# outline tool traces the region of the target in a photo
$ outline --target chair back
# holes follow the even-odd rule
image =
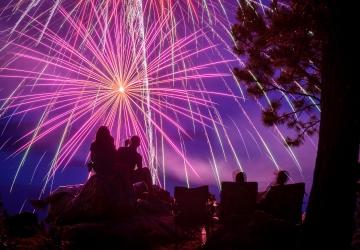
[[[229,182],[222,182],[221,198],[220,207],[220,219],[224,221],[232,221],[237,218],[246,218],[254,212],[256,208],[256,200],[258,188],[258,184],[255,182],[247,182],[243,183]]]
[[[176,219],[176,223],[188,226],[193,226],[207,223],[209,219],[209,214],[207,206],[207,202],[209,194],[208,186],[202,186],[197,188],[175,187],[174,194],[177,210]]]
[[[302,207],[303,199],[305,192],[305,183],[294,183],[296,184],[291,184],[279,186],[272,186],[268,192],[263,202],[262,207],[264,211],[269,213],[278,218],[283,219],[289,222],[296,224],[301,223]]]

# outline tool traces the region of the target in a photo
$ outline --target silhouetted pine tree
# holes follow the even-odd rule
[[[257,98],[264,98],[266,93],[271,102],[263,112],[263,120],[266,125],[285,124],[297,132],[295,137],[288,137],[289,145],[300,145],[304,139],[305,133],[311,135],[319,130],[319,142],[311,192],[304,227],[303,249],[349,249],[352,235],[355,197],[356,170],[359,152],[360,111],[359,83],[355,81],[356,74],[355,63],[355,54],[358,49],[355,35],[357,11],[349,2],[332,0],[292,0],[278,1],[274,0],[266,7],[262,7],[253,1],[241,1],[241,6],[238,11],[237,22],[233,27],[233,35],[236,43],[235,51],[244,61],[244,66],[234,69],[235,76],[247,86],[248,93]],[[320,119],[313,111],[320,103],[321,110]],[[285,102],[291,102],[293,111],[283,107]]]
[[[304,139],[306,133],[311,135],[318,131],[319,123],[319,115],[316,109],[320,108],[321,58],[321,51],[325,35],[323,22],[326,9],[320,4],[309,4],[308,1],[296,0],[280,3],[274,0],[269,6],[261,7],[252,2],[242,1],[237,14],[237,22],[233,27],[232,32],[236,43],[235,52],[246,62],[244,66],[234,69],[234,73],[240,82],[245,83],[248,93],[258,98],[270,96],[272,100],[263,111],[263,120],[266,125],[286,125],[297,132],[296,137],[287,137],[287,144],[298,146]]]

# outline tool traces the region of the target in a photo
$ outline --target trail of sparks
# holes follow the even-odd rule
[[[126,7],[111,2],[113,11],[105,16],[94,9],[88,16],[83,15],[80,19],[71,16],[60,3],[56,8],[64,21],[63,26],[68,35],[64,36],[57,30],[53,30],[48,22],[44,24],[26,13],[24,16],[31,24],[26,27],[42,35],[40,39],[23,29],[16,29],[11,32],[20,38],[12,41],[11,46],[18,52],[14,53],[15,61],[25,60],[31,62],[36,66],[23,68],[12,62],[2,66],[0,76],[6,78],[25,79],[15,92],[6,98],[1,110],[3,117],[7,117],[6,112],[11,109],[15,110],[12,116],[45,110],[35,129],[29,131],[17,141],[22,144],[12,155],[25,152],[12,183],[11,190],[29,154],[31,147],[60,129],[64,129],[49,171],[45,180],[45,187],[58,170],[67,166],[99,124],[107,124],[114,133],[116,139],[133,134],[139,134],[143,141],[142,151],[152,171],[158,171],[151,164],[154,160],[153,142],[153,127],[184,161],[187,167],[197,175],[196,171],[186,157],[183,142],[180,149],[158,122],[159,117],[176,128],[181,135],[190,136],[173,115],[201,124],[204,128],[213,126],[220,122],[203,114],[201,109],[213,108],[212,100],[204,98],[204,94],[211,96],[217,95],[237,98],[233,95],[215,91],[188,88],[190,82],[202,79],[228,76],[222,73],[205,73],[207,68],[228,62],[224,60],[187,66],[187,61],[193,57],[212,49],[212,45],[195,50],[191,49],[191,43],[205,35],[201,30],[178,39],[172,43],[167,43],[170,33],[161,33],[167,23],[167,18],[156,20],[154,24],[146,27],[141,19],[143,15],[141,6],[135,5],[135,28],[140,28],[140,32],[134,29],[128,29],[121,13]],[[191,116],[183,103],[198,107],[198,111],[191,110]],[[154,181],[158,173],[153,172]],[[77,127],[74,132],[70,127]],[[94,27],[88,28],[90,22]],[[28,43],[21,43],[25,39]]]
[[[98,125],[105,124],[113,131],[116,143],[133,134],[138,134],[143,142],[141,150],[151,171],[154,182],[160,183],[158,170],[162,171],[162,186],[166,187],[165,147],[169,145],[183,161],[186,183],[190,187],[189,170],[199,177],[196,170],[186,156],[185,138],[191,138],[196,132],[196,127],[200,127],[206,138],[211,157],[211,164],[219,189],[221,185],[221,171],[218,166],[215,147],[219,146],[226,161],[228,157],[225,150],[229,149],[240,170],[244,171],[223,120],[212,98],[216,96],[234,99],[239,105],[249,124],[253,128],[275,167],[280,169],[270,148],[240,103],[237,96],[224,78],[230,75],[217,70],[218,65],[224,65],[230,72],[232,67],[212,40],[215,36],[239,64],[244,63],[232,52],[230,26],[225,0],[180,1],[174,0],[133,0],[129,1],[117,0],[102,1],[94,0],[81,0],[66,5],[64,0],[56,0],[49,6],[44,7],[43,2],[36,0],[9,1],[4,10],[20,13],[15,25],[7,31],[10,35],[8,41],[0,50],[17,51],[7,63],[0,67],[0,78],[22,79],[15,89],[7,98],[1,99],[0,117],[6,119],[21,115],[21,121],[29,113],[42,113],[41,117],[36,126],[16,141],[22,145],[11,155],[24,153],[12,184],[11,190],[33,146],[62,129],[62,132],[50,169],[45,178],[45,187],[59,169],[66,167],[84,144],[92,137]],[[208,78],[216,78],[221,80],[228,92],[211,90],[204,81]],[[216,53],[221,60],[195,63],[199,55],[205,55],[211,51]],[[285,148],[301,172],[301,166],[292,150]],[[250,158],[244,139],[237,125],[233,121],[244,146],[246,154]],[[240,97],[245,98],[240,83],[234,78]],[[248,0],[266,11],[267,7],[260,1]],[[225,37],[216,31],[215,24],[227,31]],[[18,62],[32,62],[33,67],[19,67]],[[192,121],[193,133],[188,131],[184,121]],[[215,132],[217,143],[211,140],[208,129]],[[161,154],[162,169],[157,166],[156,155]],[[261,153],[260,147],[252,134],[247,131]],[[178,137],[174,138],[169,127],[177,131]],[[276,127],[277,135],[284,141],[281,131]],[[292,109],[291,101],[284,95]],[[178,29],[180,22],[184,30]],[[201,28],[205,26],[209,34]]]

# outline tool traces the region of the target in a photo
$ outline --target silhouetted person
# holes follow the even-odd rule
[[[286,184],[289,178],[289,173],[287,171],[283,170],[279,170],[276,175],[275,181],[270,184],[262,194],[263,197],[267,195],[266,194],[270,189],[273,186],[281,186]]]
[[[246,174],[244,172],[241,172],[237,173],[235,178],[235,182],[240,183],[245,183],[247,178],[246,179]]]
[[[117,154],[117,160],[119,164],[120,164],[122,168],[126,168],[129,174],[131,183],[134,183],[143,181],[146,185],[149,190],[151,189],[152,185],[151,177],[150,172],[148,168],[143,168],[142,163],[142,157],[137,151],[137,149],[140,145],[140,137],[135,135],[130,138],[130,142],[128,147],[119,147]]]
[[[280,170],[277,174],[275,185],[285,185],[287,183],[289,176],[288,172],[284,170]]]
[[[140,145],[140,138],[137,136],[133,136],[129,139],[125,141],[125,145],[124,147],[120,147],[117,152],[117,159],[118,163],[119,163],[125,167],[130,171],[135,170],[135,168],[141,169],[142,167],[142,157],[137,151],[137,149]]]
[[[91,162],[89,165],[89,172],[92,168],[96,174],[110,174],[113,166],[115,162],[116,150],[114,143],[114,140],[110,133],[109,129],[105,126],[101,126],[97,132],[95,141],[91,144],[90,151],[90,156]]]
[[[270,184],[266,189],[264,192],[260,192],[258,195],[258,202],[260,207],[262,207],[266,198],[267,198],[267,194],[268,194],[272,186],[284,186],[287,182],[289,178],[289,174],[287,171],[283,170],[279,170],[276,175],[275,181]]]
[[[91,221],[106,218],[110,216],[114,217],[119,215],[123,212],[131,211],[132,201],[127,195],[128,190],[123,187],[122,183],[118,181],[117,174],[113,172],[115,164],[116,151],[115,149],[114,140],[106,126],[101,126],[97,132],[95,141],[91,144],[90,151],[91,162],[88,169],[96,172],[87,181],[84,185],[66,186],[59,187],[46,198],[39,200],[32,200],[31,203],[35,208],[43,208],[50,204],[48,219],[56,223],[65,224],[75,223],[81,221]]]
[[[96,174],[104,175],[105,174],[109,174],[113,165],[115,161],[115,155],[116,151],[113,138],[110,134],[110,132],[106,126],[101,126],[96,133],[96,137],[95,141],[91,144],[90,151],[90,160],[91,160],[88,164],[88,168],[89,172],[94,170]],[[37,200],[35,199],[30,201],[33,207],[40,209],[44,208],[49,204],[57,202],[62,199],[69,200],[75,197],[80,191],[80,186],[61,186],[56,190],[46,197],[42,199]]]
[[[276,176],[276,180],[269,188],[259,203],[258,206],[259,209],[276,218],[284,220],[291,223],[295,225],[296,224],[301,222],[302,213],[302,209],[303,199],[305,191],[305,183],[302,182],[298,183],[287,184],[289,177],[288,172],[283,170],[279,170]]]

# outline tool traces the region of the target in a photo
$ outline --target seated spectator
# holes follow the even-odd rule
[[[276,182],[270,186],[258,204],[258,209],[263,211],[275,218],[281,219],[291,223],[296,224],[301,223],[302,212],[301,212],[305,190],[305,183],[286,184],[289,177],[287,171],[279,171],[276,178]]]
[[[36,208],[44,208],[50,204],[48,221],[63,224],[71,224],[79,222],[87,222],[95,220],[119,217],[131,214],[133,210],[134,200],[130,189],[124,187],[123,183],[118,181],[119,177],[112,172],[115,161],[116,152],[113,138],[110,133],[109,129],[105,126],[101,126],[97,132],[95,141],[91,144],[90,151],[91,164],[89,164],[89,171],[96,172],[88,179],[84,185],[66,186],[58,188],[48,196],[38,200],[31,200],[31,204]]]
[[[244,172],[240,172],[238,173],[237,173],[235,178],[235,182],[239,183],[243,183],[247,181],[246,174]]]
[[[143,168],[142,163],[142,158],[141,154],[137,152],[137,149],[140,145],[140,137],[135,135],[130,138],[130,142],[128,142],[128,146],[120,147],[117,152],[117,158],[118,164],[125,168],[129,176],[130,182],[133,184],[139,182],[144,182],[148,190],[151,192],[152,184],[151,174],[148,168]]]
[[[281,186],[286,184],[288,180],[289,176],[289,174],[287,171],[283,170],[279,170],[276,175],[275,181],[270,184],[266,189],[265,191],[261,192],[258,193],[258,198],[257,196],[258,203],[261,203],[262,200],[266,198],[267,194],[273,185],[274,186]]]
[[[280,170],[277,174],[276,181],[274,185],[285,185],[287,182],[289,177],[289,173],[288,172],[284,170]]]

